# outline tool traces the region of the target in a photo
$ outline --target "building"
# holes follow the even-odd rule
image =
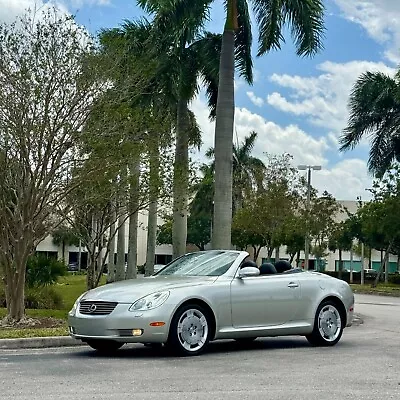
[[[146,260],[147,240],[147,213],[142,211],[139,215],[138,234],[138,257],[137,261],[138,265],[144,265]],[[361,271],[361,255],[348,252],[342,252],[343,268],[348,270]],[[37,252],[43,253],[62,259],[62,248],[54,245],[50,236],[37,246]],[[156,251],[155,264],[165,264],[172,260],[172,245],[163,245],[161,246],[156,246]],[[323,259],[324,268],[329,271],[338,270],[339,262],[339,251],[330,253]],[[371,256],[371,260],[367,259],[368,255],[365,253],[364,268],[370,267],[377,270],[380,266],[381,262],[381,252],[373,250]],[[69,263],[77,263],[79,248],[72,246],[67,246],[65,250],[65,261]],[[389,262],[389,272],[394,272],[399,270],[399,261],[397,256],[390,255]],[[355,201],[339,201],[350,213],[355,213],[359,203]],[[276,258],[289,260],[290,258],[286,251],[286,247],[282,246],[273,256],[272,261]],[[260,252],[257,262],[260,264],[267,261],[267,253],[264,247]],[[127,258],[128,240],[128,222],[125,225],[125,240],[126,256]],[[312,254],[310,254],[309,265],[310,269],[314,269],[316,265],[316,261]],[[82,249],[82,264],[84,267],[87,263],[87,253],[85,249]],[[337,221],[344,221],[347,217],[347,212],[342,212],[337,215]],[[301,263],[304,259],[304,252],[301,252],[300,257]],[[196,251],[196,248],[188,248],[188,251]],[[164,222],[159,217],[159,226]]]

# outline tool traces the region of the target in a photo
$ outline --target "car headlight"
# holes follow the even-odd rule
[[[130,306],[129,311],[142,311],[154,309],[162,305],[168,298],[171,292],[167,291],[162,291],[164,292],[157,292],[146,296],[138,300]]]

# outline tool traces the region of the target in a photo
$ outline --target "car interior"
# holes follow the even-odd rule
[[[242,264],[240,268],[251,267],[255,268],[259,268],[260,272],[260,275],[286,274],[293,273],[297,273],[302,272],[302,268],[293,268],[289,262],[285,260],[278,260],[275,264],[269,263],[263,263],[260,267],[253,261],[249,260],[245,260]]]

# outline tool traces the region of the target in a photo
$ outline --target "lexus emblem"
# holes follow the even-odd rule
[[[94,313],[96,311],[97,307],[95,304],[92,304],[89,308],[89,312],[92,313]]]

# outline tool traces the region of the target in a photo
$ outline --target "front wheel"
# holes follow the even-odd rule
[[[104,353],[112,353],[116,351],[124,345],[124,343],[118,342],[111,340],[88,340],[87,343],[88,345],[99,352]]]
[[[178,309],[173,318],[171,324],[168,342],[168,345],[176,352],[181,355],[188,356],[193,356],[198,355],[203,352],[209,343],[210,327],[210,318],[208,315],[207,311],[197,304],[189,304]]]
[[[314,346],[333,346],[339,341],[342,335],[344,327],[343,324],[343,320],[337,305],[331,301],[326,301],[321,303],[317,310],[315,319],[313,332],[310,335],[306,336],[307,340]]]

